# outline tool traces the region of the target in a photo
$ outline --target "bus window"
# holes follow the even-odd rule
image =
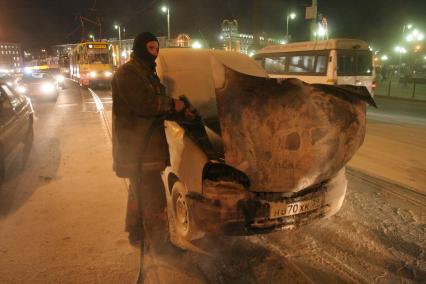
[[[314,71],[315,55],[295,55],[290,57],[289,62],[289,72],[302,73],[313,73]]]
[[[366,53],[359,53],[361,54],[357,54],[357,75],[361,75],[370,76],[372,75],[372,59],[370,54]]]
[[[342,53],[338,55],[337,66],[337,71],[339,76],[351,76],[355,75],[372,76],[372,58],[370,53],[366,52],[361,53]]]
[[[342,75],[355,75],[355,54],[340,54],[338,55],[337,66],[337,75],[341,76]]]
[[[283,57],[275,57],[267,58],[269,57],[264,58],[264,62],[265,66],[264,65],[265,70],[269,73],[281,74],[286,72],[286,58],[285,56]]]
[[[324,55],[318,55],[317,57],[317,61],[315,71],[317,73],[326,73],[327,69],[328,60],[328,56]]]

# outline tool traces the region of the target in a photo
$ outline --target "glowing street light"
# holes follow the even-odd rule
[[[381,55],[381,60],[383,61],[387,61],[389,59],[387,55],[383,55],[382,57]]]
[[[197,49],[202,48],[202,44],[198,41],[194,41],[192,45],[192,48]]]
[[[395,50],[395,52],[399,53],[399,59],[398,72],[400,76],[401,73],[401,62],[402,54],[408,53],[407,52],[407,51],[404,47],[398,46],[396,46],[394,50]]]
[[[293,12],[289,13],[291,14],[287,14],[286,19],[286,39],[288,42],[289,38],[289,18],[293,20],[296,18],[296,14]]]
[[[405,39],[407,42],[422,41],[424,38],[424,34],[417,29],[415,29],[405,37]]]
[[[317,34],[319,37],[324,37],[326,35],[326,31],[322,25],[319,25],[318,29]]]
[[[162,6],[161,10],[162,10],[163,13],[167,13],[167,28],[168,36],[168,40],[170,40],[170,8],[167,6]]]
[[[90,34],[89,37],[93,42],[94,40],[94,35],[92,34]]]
[[[400,54],[404,54],[408,52],[407,51],[404,47],[398,46],[396,46],[394,50],[398,53]]]

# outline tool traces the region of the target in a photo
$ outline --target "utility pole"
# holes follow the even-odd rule
[[[312,41],[316,40],[317,36],[316,34],[317,32],[317,28],[318,10],[318,5],[317,0],[312,0],[312,7],[313,17],[311,21],[310,37],[311,41]]]
[[[259,5],[259,1],[257,0],[253,0],[252,4],[253,6],[252,5],[253,12],[252,10],[253,24],[253,43],[252,47],[256,50],[259,49],[260,45],[259,33],[258,28],[258,21]]]
[[[116,24],[114,28],[119,31],[118,32],[119,40],[118,38],[119,44],[118,60],[118,64],[121,65],[122,59],[121,61],[122,53],[121,55],[122,51],[121,32],[121,26]]]

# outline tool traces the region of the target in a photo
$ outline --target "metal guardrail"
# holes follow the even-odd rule
[[[422,100],[426,100],[426,78],[399,78],[395,77],[390,79],[382,80],[377,82],[377,86],[375,94],[378,95],[403,98],[410,99]]]

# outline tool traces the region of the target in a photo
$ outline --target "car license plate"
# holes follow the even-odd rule
[[[270,218],[272,219],[289,216],[295,215],[307,212],[312,211],[319,208],[323,205],[323,197],[317,197],[312,199],[297,202],[289,203],[280,203],[276,202],[270,203]]]

